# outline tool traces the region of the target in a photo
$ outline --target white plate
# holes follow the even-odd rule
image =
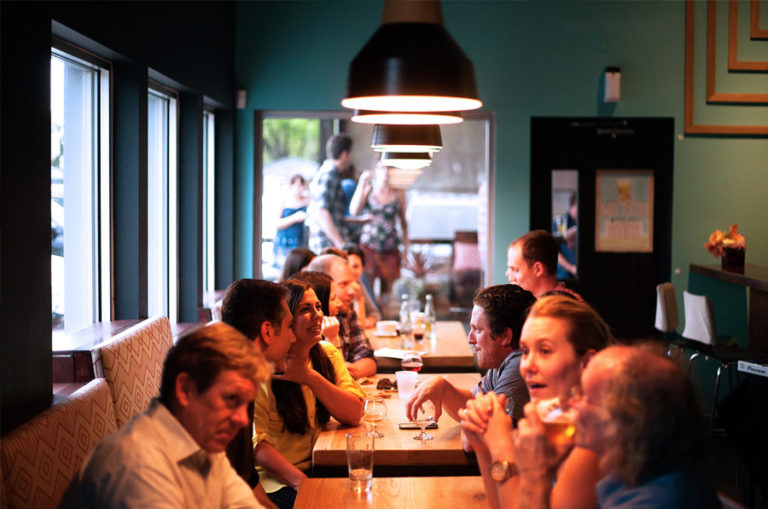
[[[385,333],[380,332],[376,331],[375,333],[374,331],[374,336],[379,337],[387,337],[392,338],[400,336],[397,332]]]

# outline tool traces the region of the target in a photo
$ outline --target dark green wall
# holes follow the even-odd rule
[[[701,137],[683,136],[685,3],[681,1],[640,1],[525,2],[521,1],[444,1],[443,12],[448,30],[474,62],[483,107],[497,113],[495,223],[494,244],[493,282],[504,282],[505,252],[509,242],[529,229],[530,116],[653,116],[675,118],[673,230],[671,279],[679,289],[687,287],[689,263],[717,263],[702,247],[711,231],[737,222],[748,241],[747,261],[768,266],[768,142],[765,138]],[[251,276],[253,248],[253,109],[338,109],[345,87],[347,64],[379,25],[382,3],[349,1],[297,2],[261,2],[237,3],[236,60],[236,87],[248,90],[248,107],[236,114],[236,229],[236,276]],[[621,100],[617,105],[604,105],[599,98],[602,70],[607,66],[622,67]],[[768,126],[768,107],[752,107],[743,115]]]

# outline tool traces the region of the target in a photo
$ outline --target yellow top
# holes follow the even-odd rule
[[[283,419],[277,411],[275,397],[271,388],[271,383],[267,381],[261,385],[255,399],[253,439],[254,448],[261,440],[271,444],[289,461],[300,470],[307,470],[311,465],[312,450],[322,428],[316,417],[316,398],[309,387],[302,384],[301,388],[306,404],[310,426],[310,430],[303,434],[291,433],[284,429]],[[325,341],[320,341],[334,368],[336,379],[335,385],[354,394],[362,400],[366,397],[364,391],[349,373],[341,352],[331,344]],[[272,477],[260,467],[256,466],[262,487],[268,494],[281,489],[284,485]]]

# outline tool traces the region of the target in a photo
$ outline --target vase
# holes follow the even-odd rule
[[[721,265],[722,269],[734,272],[744,272],[745,256],[745,247],[724,247],[723,249],[724,253],[721,259]]]

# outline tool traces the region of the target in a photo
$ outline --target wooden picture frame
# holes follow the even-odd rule
[[[686,0],[685,41],[684,115],[684,128],[686,134],[704,134],[745,135],[768,136],[768,125],[739,125],[717,124],[696,124],[694,113],[694,78],[695,36],[695,0]],[[714,37],[708,37],[715,27],[715,16],[707,16],[708,47],[711,39],[713,52],[707,54],[707,71],[714,72]],[[757,104],[768,103],[768,97],[752,101],[737,100],[738,104]],[[709,0],[708,8],[711,10],[717,8],[713,0]],[[767,94],[747,94],[762,96]],[[713,90],[707,90],[707,95]]]

